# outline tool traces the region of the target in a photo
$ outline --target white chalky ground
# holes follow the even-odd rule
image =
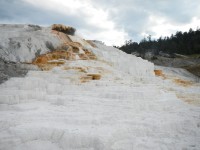
[[[30,71],[25,78],[12,78],[0,86],[0,150],[139,150],[160,149],[164,150],[168,149],[173,150],[177,149],[184,150],[190,149],[195,150],[200,149],[200,107],[186,103],[176,97],[175,91],[167,91],[165,87],[176,86],[153,75],[154,66],[150,63],[142,59],[127,55],[97,43],[99,49],[94,49],[94,53],[100,58],[105,58],[106,61],[79,60],[73,61],[67,61],[65,65],[54,69],[50,71]],[[77,66],[87,68],[88,73],[98,73],[102,75],[101,80],[93,80],[82,84],[79,79],[83,73],[73,69],[65,71],[64,66]],[[200,87],[196,86],[193,91],[198,94]]]

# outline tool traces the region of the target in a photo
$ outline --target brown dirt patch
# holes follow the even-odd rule
[[[72,41],[68,36],[67,34],[57,31],[53,30],[50,32],[52,33],[58,37],[63,43],[66,42],[72,42]]]
[[[80,81],[83,83],[88,82],[91,80],[100,80],[101,79],[101,75],[99,74],[87,74],[87,75],[80,77]]]
[[[85,53],[89,58],[90,59],[92,60],[96,60],[97,58],[95,54],[87,49],[83,49],[83,50]]]
[[[82,48],[82,44],[78,42],[65,42],[64,45],[67,45],[72,47],[73,48],[78,48],[76,49]]]
[[[176,93],[177,97],[187,103],[190,104],[197,106],[200,106],[200,94],[191,94],[187,93],[187,94],[180,93]]]
[[[156,76],[160,76],[164,78],[165,80],[166,76],[163,74],[162,70],[154,70],[154,72]]]
[[[179,79],[174,79],[173,81],[177,84],[181,86],[187,87],[192,86],[193,83],[190,81]]]
[[[50,52],[46,54],[41,55],[36,58],[35,59],[32,63],[32,64],[36,65],[43,70],[49,70],[56,66],[59,66],[65,63],[64,59],[65,60],[74,60],[75,58],[75,56],[72,51],[59,50],[55,50],[57,51]]]
[[[43,70],[51,69],[56,66],[58,66],[64,64],[64,61],[60,61],[63,60],[74,60],[78,59],[85,60],[96,60],[97,58],[94,53],[88,50],[89,49],[84,49],[80,43],[76,42],[63,42],[65,43],[56,49],[59,49],[52,52],[49,52],[45,54],[39,56],[33,60],[32,64],[36,65],[42,69]],[[75,57],[78,56],[80,57]],[[55,61],[56,60],[58,61]]]
[[[73,70],[78,70],[80,72],[87,73],[87,68],[79,67],[66,67],[66,66],[62,69],[66,70],[75,69]]]
[[[92,80],[100,80],[101,76],[100,74],[87,74],[87,76],[92,77]]]

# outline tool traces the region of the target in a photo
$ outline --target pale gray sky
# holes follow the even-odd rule
[[[55,23],[59,23],[72,26],[77,28],[77,33],[84,38],[100,40],[109,45],[119,45],[123,44],[125,40],[131,39],[138,42],[145,36],[150,35],[154,38],[157,38],[161,36],[167,36],[178,31],[187,31],[191,28],[196,29],[200,24],[200,0],[0,0],[0,23],[29,23],[43,25],[47,26]]]

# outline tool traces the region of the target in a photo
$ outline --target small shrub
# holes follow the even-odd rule
[[[152,60],[156,60],[159,59],[155,56],[154,56],[150,59]]]
[[[53,25],[52,26],[52,30],[54,30],[65,33],[65,34],[74,35],[74,34],[76,30],[75,28],[68,26],[67,26],[60,24],[55,24]]]
[[[45,44],[47,48],[51,51],[54,51],[55,49],[53,45],[50,41],[46,41]]]
[[[38,57],[40,55],[41,51],[41,49],[38,49],[35,53],[35,57]]]

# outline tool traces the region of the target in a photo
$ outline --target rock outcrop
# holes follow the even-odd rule
[[[30,70],[38,68],[30,64],[34,60],[41,55],[54,51],[58,48],[64,49],[60,46],[67,42],[72,45],[70,40],[66,33],[66,32],[70,34],[75,33],[75,29],[71,27],[62,26],[58,25],[54,25],[51,27],[43,27],[36,25],[32,25],[28,24],[26,25],[22,25],[1,24],[0,27],[0,83],[12,77],[16,77],[23,76]],[[54,31],[59,30],[61,31]]]
[[[21,63],[9,62],[3,61],[5,60],[0,59],[0,84],[7,80],[11,77],[24,77],[26,75],[29,70],[39,70],[39,68],[37,66],[29,64]]]
[[[50,27],[42,27],[34,25],[0,25],[0,58],[1,58],[6,61],[13,62],[22,62],[31,63],[34,58],[39,55],[47,52],[52,51],[58,46],[61,44],[61,41],[57,38],[58,37],[50,32],[52,31]]]
[[[134,78],[150,77],[155,76],[153,72],[154,68],[153,64],[147,61],[140,58],[135,57],[131,55],[128,55],[121,51],[112,47],[108,47],[101,43],[102,42],[88,40],[88,41],[81,38],[74,34],[75,30],[74,28],[58,24],[55,24],[50,27],[42,27],[35,25],[0,25],[0,58],[6,62],[23,63],[31,63],[38,66],[43,70],[48,70],[54,67],[63,63],[67,60],[97,60],[106,62],[113,63],[115,68],[125,71],[127,73],[132,74]],[[134,63],[132,66],[126,65],[130,62]]]

